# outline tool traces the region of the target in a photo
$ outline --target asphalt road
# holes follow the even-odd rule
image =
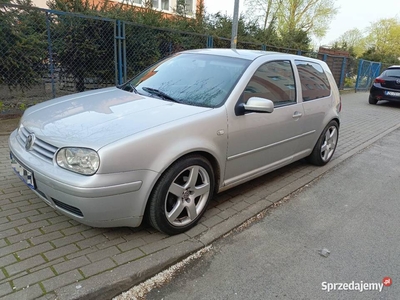
[[[273,209],[260,221],[238,233],[233,234],[213,244],[212,250],[179,272],[170,283],[147,294],[147,299],[297,299],[399,299],[400,291],[400,233],[400,200],[400,155],[400,130],[396,130],[360,153],[355,155],[307,186],[280,206]],[[326,291],[329,283],[346,283],[351,285],[336,285],[337,289],[361,288],[358,284],[381,283],[388,275],[392,281],[391,286],[383,286],[382,292],[372,291],[348,291],[342,290]],[[321,249],[326,249],[331,253],[325,257],[318,253]]]

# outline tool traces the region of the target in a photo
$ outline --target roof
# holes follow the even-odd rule
[[[207,54],[224,56],[229,57],[240,58],[248,60],[253,60],[261,56],[270,55],[278,55],[276,54],[289,55],[283,53],[268,51],[255,50],[233,49],[210,48],[206,48],[208,49],[200,49],[183,51],[186,53],[192,53]]]
[[[324,61],[317,59],[304,56],[300,56],[298,55],[279,52],[255,50],[216,48],[207,48],[205,49],[187,50],[180,53],[206,54],[213,55],[218,55],[227,57],[238,58],[252,61],[262,56],[275,56],[274,58],[275,60],[278,56],[280,60],[281,59],[295,59],[317,63],[328,68],[329,68]]]

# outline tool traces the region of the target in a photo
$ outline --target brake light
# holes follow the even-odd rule
[[[377,77],[379,78],[376,78],[374,82],[376,83],[380,83],[381,84],[385,83],[385,80],[381,78]]]

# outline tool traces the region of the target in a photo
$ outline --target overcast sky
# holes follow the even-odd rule
[[[336,0],[336,5],[339,9],[338,14],[332,22],[329,30],[325,38],[320,41],[315,41],[319,45],[328,44],[339,37],[343,33],[348,30],[355,28],[362,30],[369,26],[371,22],[384,18],[396,17],[400,19],[400,0]],[[234,4],[235,0],[205,0],[205,4],[207,12],[212,13],[220,11],[229,15],[233,15]],[[239,11],[244,13],[245,11],[244,0],[240,0]]]

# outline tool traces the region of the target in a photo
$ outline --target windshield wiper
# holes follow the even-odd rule
[[[169,100],[177,103],[181,103],[182,102],[178,100],[159,90],[153,88],[147,87],[141,87],[142,89],[150,94],[155,95],[159,97],[160,97],[165,100]]]

